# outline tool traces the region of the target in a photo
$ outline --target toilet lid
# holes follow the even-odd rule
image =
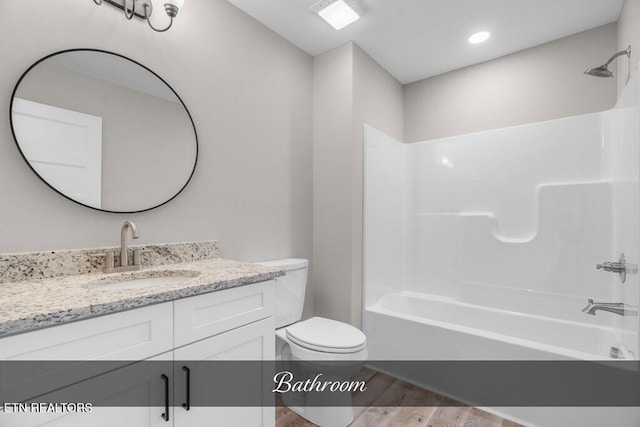
[[[304,321],[294,324],[286,329],[287,337],[293,342],[303,347],[313,350],[332,353],[351,353],[356,352],[362,349],[366,346],[366,336],[359,329],[347,324],[333,320],[320,317],[314,317]]]

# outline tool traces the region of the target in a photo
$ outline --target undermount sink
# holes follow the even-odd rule
[[[95,281],[87,285],[90,290],[103,291],[111,291],[140,289],[159,286],[170,285],[176,285],[184,283],[200,275],[200,273],[196,271],[185,270],[181,271],[172,270],[163,272],[140,272],[123,274],[119,277],[109,277]]]

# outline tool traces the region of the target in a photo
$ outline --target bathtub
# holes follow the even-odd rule
[[[466,303],[450,298],[408,291],[386,294],[365,310],[365,327],[369,337],[369,347],[372,358],[382,360],[609,360],[610,347],[619,345],[614,328],[598,325],[509,311]],[[583,308],[578,305],[573,309],[578,312]],[[404,339],[407,337],[420,337],[420,339]],[[404,334],[397,334],[397,330],[402,330]],[[634,357],[627,352],[627,357]]]
[[[455,299],[414,292],[404,291],[384,294],[376,303],[365,308],[363,315],[363,328],[367,337],[370,360],[369,365],[377,370],[375,360],[608,360],[610,347],[618,344],[614,328],[604,326],[497,309],[460,302]],[[546,427],[601,427],[601,420],[606,419],[617,427],[640,427],[640,408],[583,408],[509,407],[505,408],[481,408],[487,411],[527,426]],[[451,395],[447,390],[432,384],[423,384],[393,372],[385,371],[404,380],[464,402],[464,396]],[[626,352],[629,358],[634,354]]]

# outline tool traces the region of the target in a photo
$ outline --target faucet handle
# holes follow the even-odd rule
[[[607,272],[612,272],[618,274],[622,283],[625,283],[627,274],[638,274],[638,265],[636,264],[627,263],[623,252],[617,262],[605,262],[596,265],[596,269],[600,270],[601,269]]]
[[[145,254],[155,252],[153,251],[148,249],[136,248],[134,249],[133,250],[133,265],[141,265],[142,259],[142,254]]]
[[[110,250],[106,252],[105,261],[105,269],[109,269],[114,268],[115,264],[115,250]]]
[[[604,262],[604,263],[596,265],[596,269],[601,270],[599,269],[603,269],[606,271],[613,271],[613,269],[612,262]]]
[[[105,270],[112,269],[114,268],[115,264],[115,250],[107,250],[106,252],[102,253],[91,253],[90,256],[93,257],[105,258]]]

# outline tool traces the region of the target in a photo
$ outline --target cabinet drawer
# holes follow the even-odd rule
[[[175,301],[174,306],[175,325],[174,334],[175,346],[177,347],[206,338],[273,315],[275,308],[275,281],[272,280],[192,297]]]
[[[171,330],[173,322],[173,304],[170,302],[121,312],[24,333],[0,339],[0,360],[142,360],[172,349],[173,345]]]

